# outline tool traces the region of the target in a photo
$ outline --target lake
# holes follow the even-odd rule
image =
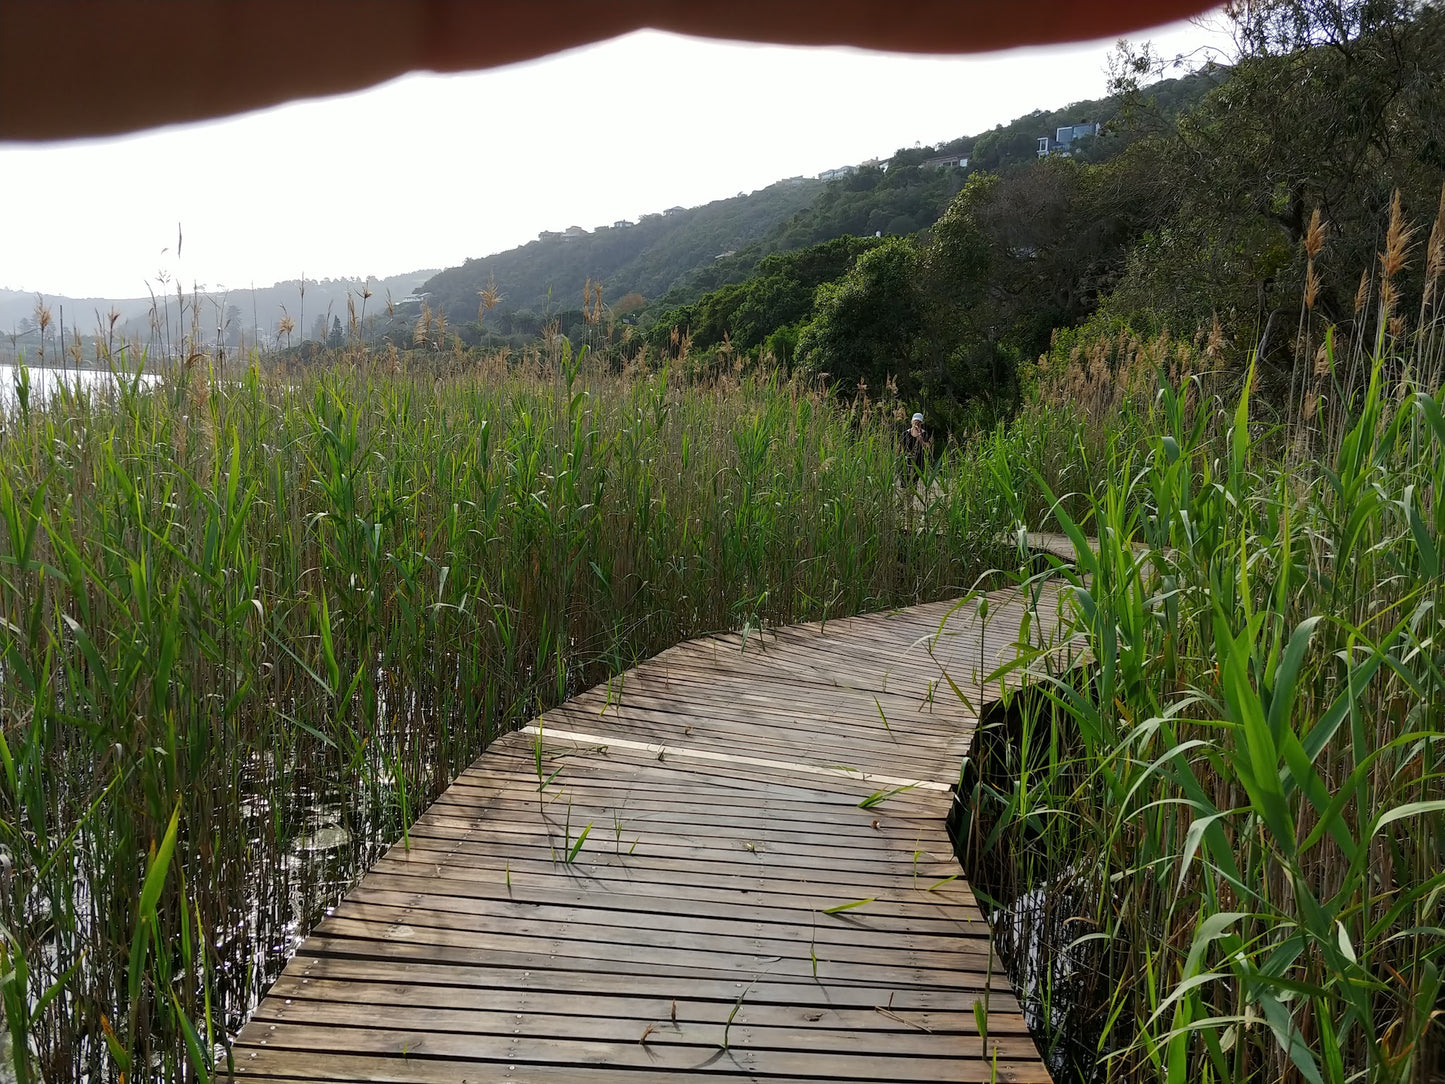
[[[116,388],[116,380],[112,373],[106,370],[78,369],[62,369],[26,365],[29,379],[31,405],[39,405],[64,386],[72,389],[109,390]],[[0,407],[9,408],[18,404],[16,385],[19,371],[17,366],[0,363]],[[156,374],[142,374],[140,378],[142,386],[151,387],[159,380]]]

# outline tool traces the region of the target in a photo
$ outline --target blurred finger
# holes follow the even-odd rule
[[[773,43],[856,46],[883,50],[948,53],[1114,36],[1199,12],[1211,6],[1198,0],[802,0],[400,0],[6,0],[0,4],[0,138],[37,140],[108,134],[256,109],[293,99],[355,91],[416,70],[455,72],[518,62],[648,27],[688,34]]]

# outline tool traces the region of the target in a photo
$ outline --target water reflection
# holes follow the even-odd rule
[[[63,388],[73,391],[112,392],[118,389],[120,380],[146,390],[154,386],[160,378],[155,374],[145,373],[138,375],[127,373],[114,374],[108,370],[77,368],[57,368],[46,366],[18,366],[0,363],[0,409],[13,409],[24,402],[33,407],[40,406]]]

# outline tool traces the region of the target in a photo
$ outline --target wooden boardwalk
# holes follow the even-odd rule
[[[990,946],[988,930],[956,860],[945,822],[980,703],[997,695],[979,676],[1014,655],[1025,605],[1017,591],[989,595],[988,621],[979,621],[977,603],[940,604],[744,637],[726,634],[680,645],[498,741],[445,792],[303,944],[234,1045],[235,1080],[437,1082],[816,1081],[1045,1081],[1049,1078]],[[1039,607],[1045,628],[1057,617],[1053,593]]]

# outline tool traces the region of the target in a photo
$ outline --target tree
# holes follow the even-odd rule
[[[238,350],[243,340],[245,329],[240,308],[235,303],[227,305],[223,326],[223,339],[228,350]]]
[[[905,398],[915,398],[919,389],[913,378],[915,357],[925,325],[924,301],[917,288],[918,253],[907,239],[892,239],[861,256],[844,278],[818,288],[814,318],[802,329],[797,346],[797,357],[808,370],[825,374],[846,395],[863,385],[877,393],[892,377]]]
[[[976,398],[1008,403],[1016,393],[1018,360],[1037,357],[1047,349],[1054,329],[1078,323],[1092,313],[1123,272],[1132,245],[1154,220],[1156,198],[1148,156],[1134,147],[1118,159],[1102,165],[1088,165],[1071,158],[1050,157],[998,174],[974,174],[931,232],[919,273],[930,325],[926,348],[918,359],[918,383],[947,392],[946,399],[961,402]]]
[[[1293,325],[1306,276],[1302,240],[1316,209],[1328,225],[1329,241],[1314,267],[1321,280],[1315,309],[1342,327],[1350,322],[1358,276],[1372,265],[1380,224],[1388,218],[1393,193],[1399,189],[1408,218],[1433,214],[1445,161],[1445,10],[1416,0],[1256,0],[1230,6],[1238,52],[1229,77],[1160,139],[1158,185],[1162,212],[1158,226],[1132,258],[1129,272],[1112,306],[1131,321],[1142,313],[1187,334],[1219,312],[1239,325],[1256,326],[1265,357],[1291,354],[1289,336],[1276,331]],[[1399,286],[1406,298],[1417,297],[1422,281],[1419,264]]]
[[[332,349],[339,349],[344,345],[345,339],[339,316],[334,316],[332,326],[329,334],[326,338],[327,346]]]

